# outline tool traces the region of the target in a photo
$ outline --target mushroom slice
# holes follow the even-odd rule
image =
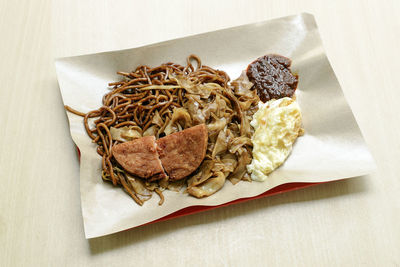
[[[224,174],[221,172],[216,172],[214,177],[212,177],[201,184],[196,186],[188,187],[187,191],[189,194],[198,198],[201,198],[209,196],[215,193],[220,190],[223,186],[225,182],[226,178]]]

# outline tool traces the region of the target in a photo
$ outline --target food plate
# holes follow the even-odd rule
[[[191,197],[181,192],[164,192],[166,201],[162,206],[158,206],[158,198],[154,197],[141,206],[136,205],[121,189],[101,180],[101,159],[96,152],[96,146],[86,134],[81,117],[68,113],[71,135],[81,154],[80,171],[82,211],[86,237],[91,238],[109,234],[145,224],[264,196],[292,190],[319,183],[364,175],[372,171],[375,165],[362,137],[361,133],[323,49],[314,18],[309,13],[292,16],[182,38],[137,48],[56,59],[56,70],[64,104],[83,112],[87,112],[100,107],[102,97],[108,90],[108,83],[119,80],[116,72],[122,70],[129,71],[142,64],[156,66],[169,61],[184,64],[186,57],[191,54],[197,54],[206,65],[226,71],[232,79],[236,79],[251,61],[265,54],[274,53],[291,58],[293,62],[292,70],[299,74],[299,84],[296,94],[297,101],[302,111],[305,135],[297,139],[291,154],[285,163],[271,174],[265,182],[240,182],[236,185],[226,182],[224,186],[218,193],[202,199]]]

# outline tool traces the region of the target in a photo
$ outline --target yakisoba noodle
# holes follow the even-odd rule
[[[121,81],[110,83],[111,91],[104,95],[102,101],[103,106],[85,114],[66,106],[67,110],[77,115],[84,117],[84,126],[88,135],[97,146],[97,152],[102,158],[102,179],[121,186],[140,205],[151,197],[153,191],[160,196],[160,205],[165,201],[162,191],[166,189],[178,191],[183,186],[187,186],[186,192],[196,197],[203,197],[213,194],[221,188],[228,178],[234,185],[241,180],[250,180],[245,166],[252,160],[250,138],[253,131],[249,123],[252,115],[256,112],[259,99],[255,90],[250,90],[253,84],[248,81],[246,74],[229,84],[230,77],[224,72],[202,65],[200,58],[195,55],[190,55],[185,66],[169,62],[153,68],[144,65],[137,67],[133,72],[116,72],[124,77]],[[180,181],[169,181],[165,179],[152,182],[134,176],[126,172],[114,159],[111,152],[113,146],[123,142],[149,135],[154,135],[156,139],[202,123],[206,123],[209,135],[206,156],[199,168],[191,175]]]

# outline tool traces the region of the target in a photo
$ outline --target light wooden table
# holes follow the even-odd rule
[[[96,0],[20,1],[0,0],[0,59],[1,90],[0,99],[0,208],[0,266],[244,266],[400,266],[400,165],[399,82],[400,4],[399,0],[387,1],[190,1],[102,1]],[[316,17],[327,52],[348,100],[378,166],[376,173],[346,181],[342,181],[258,200],[156,224],[88,241],[84,237],[80,205],[79,180],[79,166],[58,87],[53,62],[53,56],[66,56],[133,47],[192,34],[298,13],[304,11],[313,13]]]

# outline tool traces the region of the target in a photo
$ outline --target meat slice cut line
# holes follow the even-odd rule
[[[152,136],[147,136],[127,142],[115,145],[112,150],[112,154],[118,163],[128,172],[132,174],[152,181],[168,177],[172,180],[180,180],[194,172],[199,167],[205,156],[207,147],[208,135],[206,124],[201,124],[166,136],[157,140]]]

